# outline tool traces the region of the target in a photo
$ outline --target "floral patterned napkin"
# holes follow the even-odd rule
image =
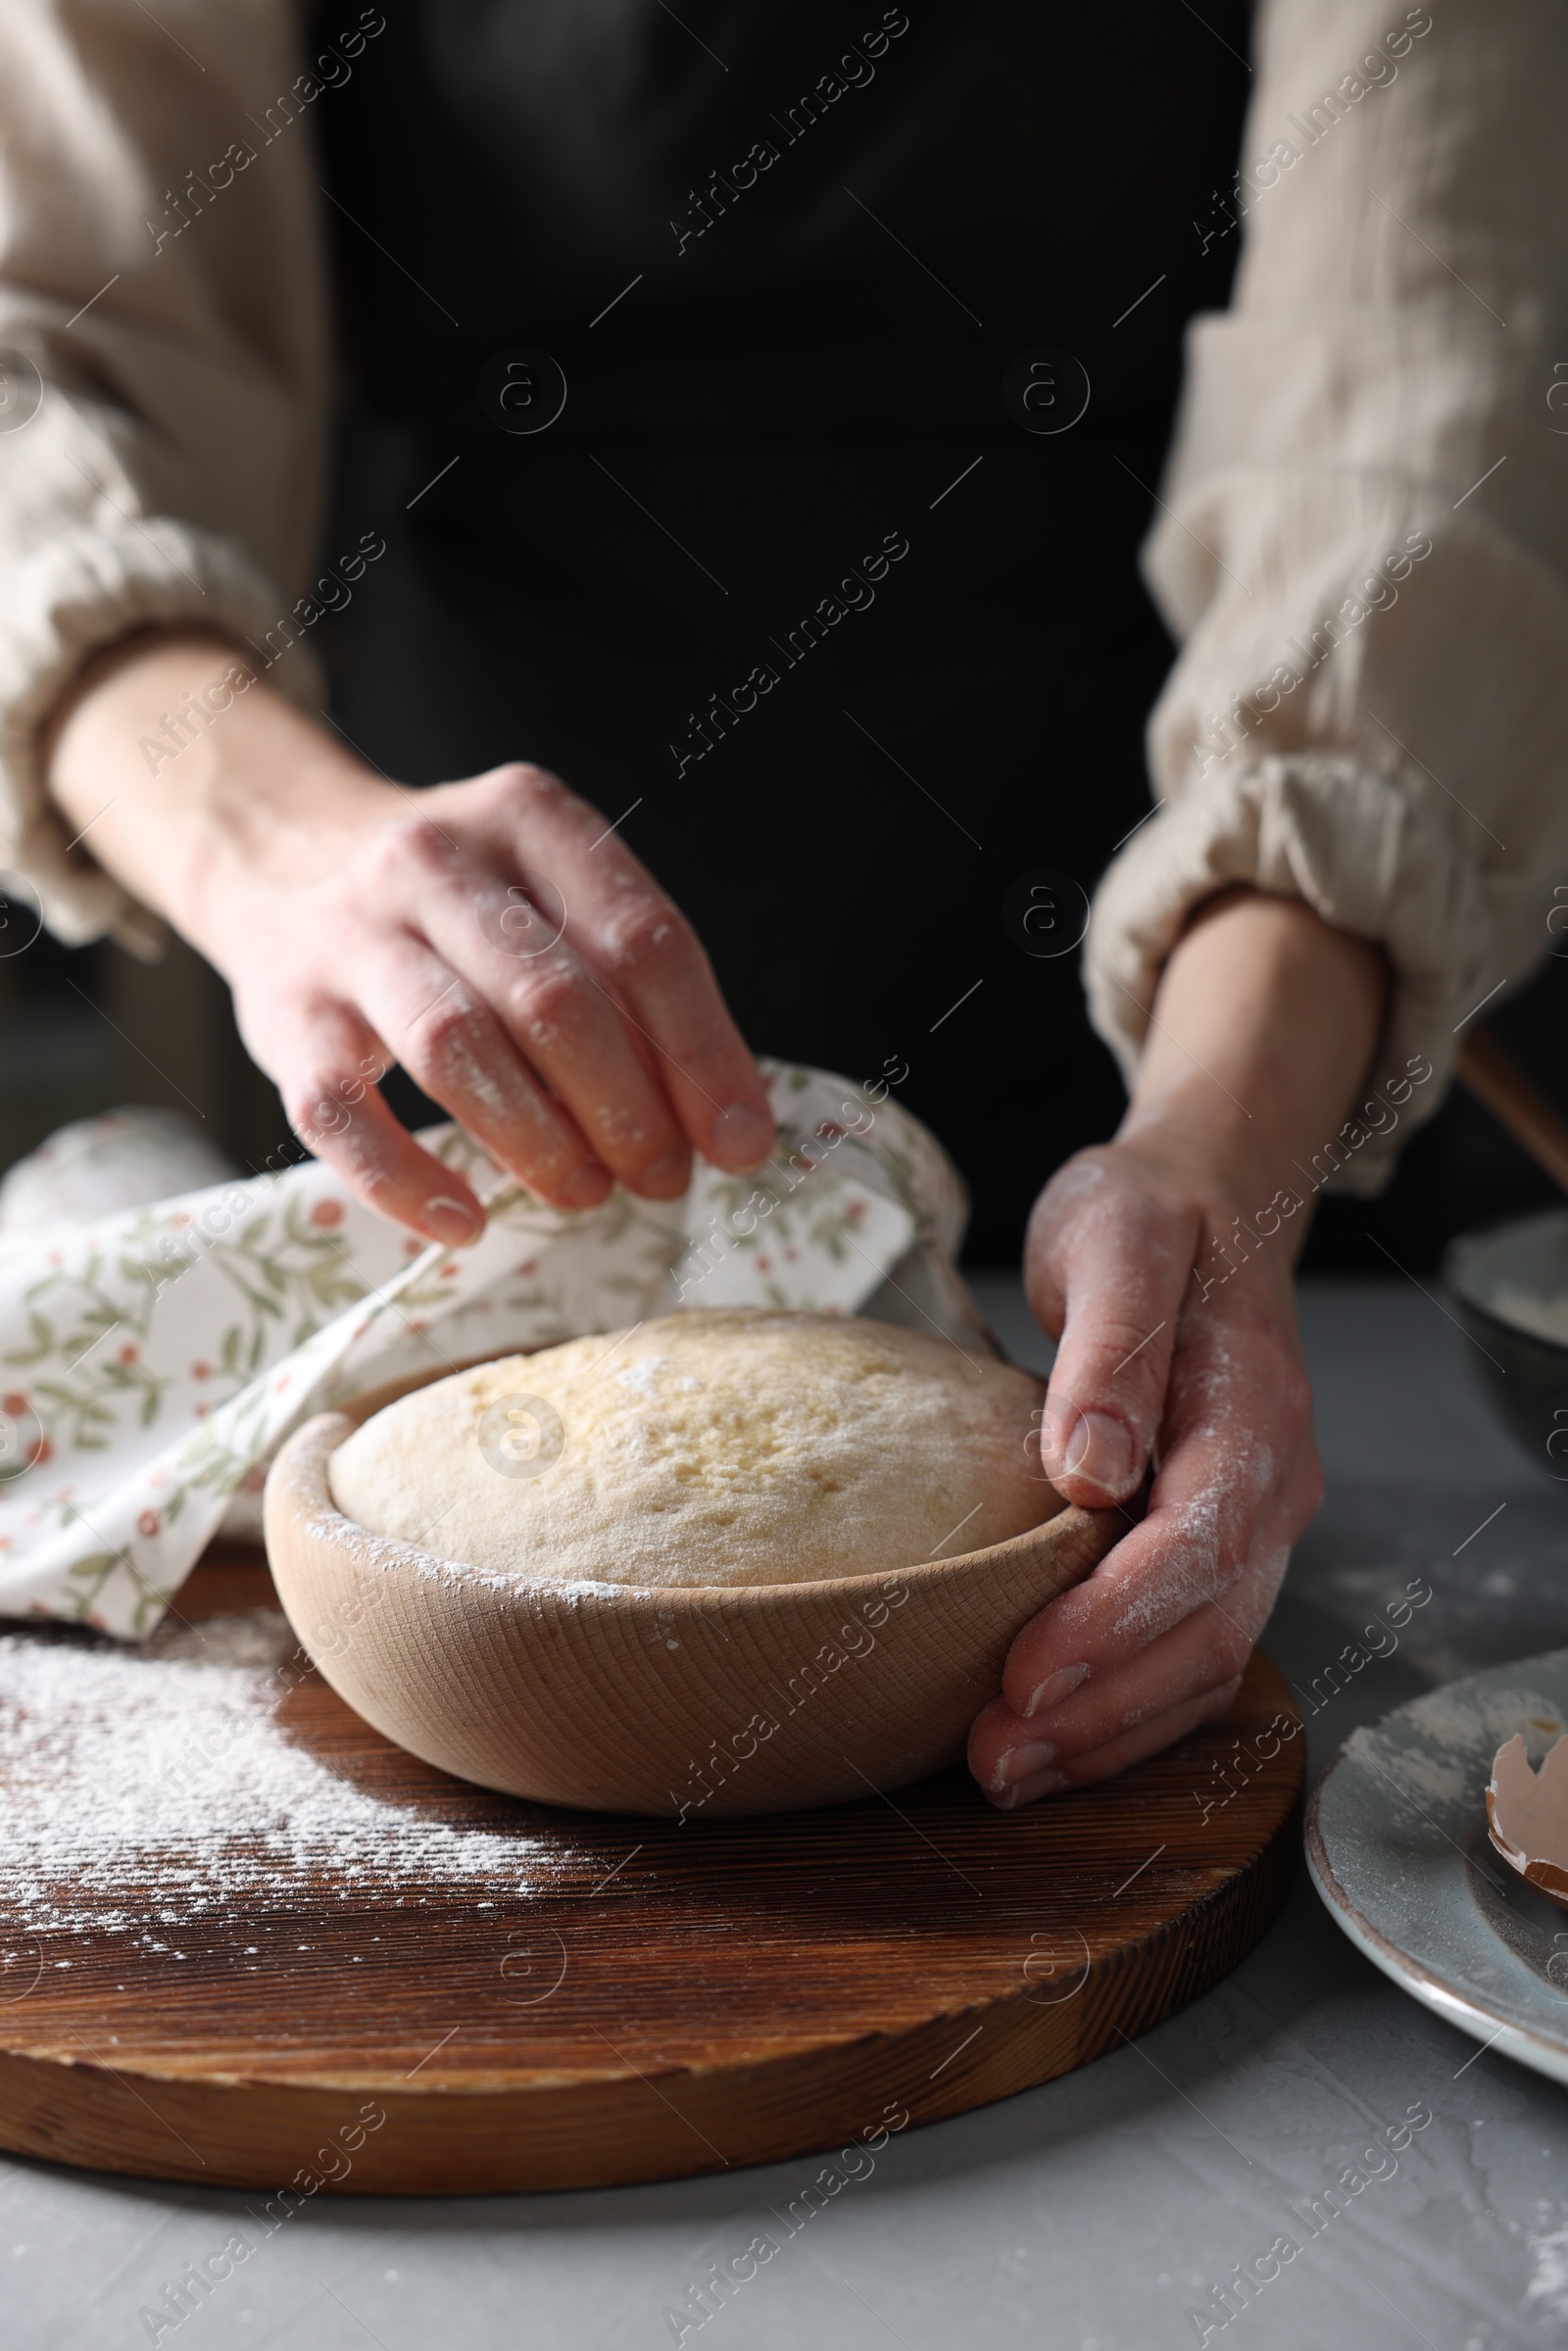
[[[460,1127],[436,1127],[421,1138],[445,1162],[461,1167],[490,1211],[485,1235],[466,1250],[424,1245],[357,1202],[318,1161],[82,1221],[69,1218],[0,1242],[0,1614],[65,1617],[128,1640],[149,1633],[215,1531],[257,1535],[265,1469],[283,1439],[309,1415],[399,1377],[633,1322],[684,1306],[763,1304],[856,1313],[935,1329],[981,1352],[992,1346],[952,1264],[967,1209],[959,1177],[932,1136],[889,1096],[906,1069],[861,1085],[803,1066],[763,1064],[781,1133],[775,1154],[757,1177],[733,1179],[701,1162],[683,1200],[650,1204],[617,1189],[601,1208],[571,1214],[547,1208],[502,1173]]]

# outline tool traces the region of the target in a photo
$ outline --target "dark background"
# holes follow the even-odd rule
[[[329,668],[334,721],[375,765],[415,786],[522,756],[556,768],[611,817],[690,914],[755,1047],[868,1078],[896,1055],[911,1069],[900,1098],[942,1136],[972,1187],[971,1262],[1015,1259],[1030,1200],[1064,1155],[1114,1128],[1122,1089],[1085,1018],[1076,960],[1025,955],[1002,919],[1010,886],[1045,868],[1089,889],[1148,806],[1142,729],[1173,652],[1135,572],[1175,411],[1185,320],[1226,301],[1237,237],[1212,235],[1241,140],[1248,11],[1139,1],[1117,12],[1114,54],[1092,13],[1025,0],[912,12],[866,85],[789,140],[788,107],[882,11],[805,0],[687,7],[678,23],[642,0],[585,11],[563,0],[396,4],[348,83],[317,100],[342,330],[336,494],[322,562],[379,531],[389,552],[312,639]],[[246,1164],[287,1146],[276,1096],[244,1064],[216,983],[181,953],[150,974],[108,946],[73,955],[45,940],[0,967],[0,1151],[9,1161],[64,1117],[124,1098],[187,1102]],[[1412,1144],[1383,1200],[1323,1203],[1305,1261],[1328,1270],[1430,1269],[1453,1231],[1552,1195],[1513,1144],[1460,1092]],[[1000,396],[1007,363],[1041,345],[1073,354],[1093,386],[1083,419],[1054,436],[1022,431]],[[566,374],[566,407],[547,432],[503,432],[478,393],[487,362],[517,346],[548,350]],[[890,530],[910,541],[875,598],[789,670],[776,644]],[[1568,978],[1556,964],[1489,1019],[1550,1092]],[[760,659],[784,671],[770,697],[681,773],[669,745]],[[775,166],[680,251],[669,221],[701,220],[690,195],[762,134],[781,150]],[[390,1090],[406,1117],[439,1116],[399,1077]]]

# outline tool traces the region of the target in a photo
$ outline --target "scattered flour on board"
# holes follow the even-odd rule
[[[552,1873],[560,1845],[522,1832],[452,1826],[404,1801],[389,1801],[337,1776],[289,1735],[276,1710],[288,1683],[277,1670],[298,1652],[286,1620],[272,1609],[162,1632],[137,1651],[26,1635],[0,1636],[0,1919],[11,1933],[93,1932],[321,1909],[322,1883],[344,1894],[404,1905],[455,1889],[515,1897]]]

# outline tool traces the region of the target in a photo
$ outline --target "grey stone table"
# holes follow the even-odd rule
[[[590,2193],[401,2202],[318,2199],[281,2226],[163,2344],[397,2351],[457,2343],[466,2351],[651,2351],[679,2339],[708,2351],[826,2351],[901,2342],[910,2351],[1158,2351],[1207,2340],[1270,2351],[1414,2347],[1475,2351],[1568,2342],[1568,2094],[1446,2027],[1373,1971],[1332,1925],[1302,1873],[1281,1918],[1250,1958],[1215,1990],[1134,2045],[1006,2103],[899,2137],[699,2328],[689,2297],[710,2264],[730,2261],[816,2174],[811,2160],[717,2179]],[[1514,1451],[1472,1388],[1464,1339],[1414,1284],[1320,1282],[1302,1297],[1330,1496],[1296,1558],[1266,1644],[1306,1702],[1314,1773],[1353,1728],[1440,1679],[1568,1641],[1568,1492]],[[148,2342],[140,2314],[188,2264],[218,2251],[256,2197],[79,2174],[0,2158],[0,2341],[9,2351]],[[1374,1610],[1415,1576],[1434,1588],[1396,1649],[1336,1690],[1324,1671]],[[979,1284],[987,1310],[1015,1354],[1047,1358],[1011,1283]],[[1277,2274],[1224,2321],[1227,2274],[1258,2263]],[[1353,2164],[1367,2184],[1340,2211],[1323,2194]],[[1285,2264],[1267,2257],[1281,2235],[1300,2247]]]

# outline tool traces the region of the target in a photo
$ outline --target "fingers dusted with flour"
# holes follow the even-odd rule
[[[1145,1513],[1127,1513],[1127,1533],[1093,1577],[1021,1632],[1005,1666],[1004,1693],[1022,1718],[1060,1707],[1063,1736],[1109,1735],[1122,1700],[1131,1712],[1184,1700],[1200,1690],[1182,1651],[1161,1651],[1163,1638],[1210,1607],[1224,1616],[1223,1595],[1258,1562],[1278,1582],[1285,1556],[1276,1522],[1317,1506],[1309,1392],[1299,1356],[1288,1260],[1259,1254],[1229,1285],[1206,1285],[1192,1272],[1224,1223],[1224,1202],[1134,1141],[1072,1161],[1042,1199],[1032,1223],[1026,1271],[1037,1311],[1065,1314],[1045,1418],[1067,1426],[1066,1466],[1052,1469],[1058,1490],[1091,1507],[1128,1500],[1152,1456],[1157,1468]],[[1077,1466],[1072,1431],[1086,1417],[1114,1415],[1136,1442],[1118,1491]],[[1233,1640],[1206,1624],[1209,1680],[1226,1680],[1244,1663],[1262,1618],[1244,1607]]]
[[[553,1205],[578,1209],[602,1202],[616,1179],[649,1200],[677,1198],[689,1183],[694,1150],[732,1173],[760,1163],[774,1141],[766,1090],[691,928],[603,816],[542,769],[517,763],[416,793],[386,780],[277,693],[232,649],[205,637],[148,632],[92,665],[57,721],[47,750],[51,787],[67,813],[93,824],[93,849],[121,881],[172,921],[229,980],[246,1044],[278,1085],[296,1132],[370,1205],[433,1239],[474,1238],[484,1220],[471,1191],[406,1134],[374,1089],[396,1061],[507,1169]],[[192,702],[220,715],[149,773],[136,751],[160,711]]]
[[[549,874],[541,895],[548,915],[551,890],[558,891],[569,937],[599,984],[643,1045],[686,1137],[710,1162],[733,1173],[751,1169],[764,1159],[775,1138],[772,1116],[760,1073],[725,1005],[706,954],[690,924],[602,814],[542,769],[512,765],[476,781],[498,799],[497,853],[526,874]]]
[[[1204,907],[1167,963],[1135,1098],[1116,1141],[1071,1159],[1045,1189],[1031,1221],[1025,1274],[1032,1308],[1058,1345],[1042,1430],[1042,1466],[1071,1502],[1124,1508],[1128,1530],[1090,1577],[1042,1610],[1013,1640],[999,1693],[972,1725],[969,1765],[989,1799],[1006,1809],[1094,1784],[1159,1750],[1229,1706],[1322,1488],[1294,1305],[1291,1269],[1310,1215],[1309,1200],[1290,1190],[1294,1171],[1339,1124],[1377,1049],[1386,978],[1378,951],[1331,929],[1301,904],[1229,891]],[[1133,1497],[1151,1466],[1153,1477],[1142,1516]]]
[[[1159,1431],[1159,1464],[1147,1508],[1091,1577],[1041,1613],[1017,1635],[1004,1665],[1002,1695],[979,1716],[970,1739],[970,1764],[990,1798],[1005,1807],[1106,1778],[1226,1707],[1274,1602],[1294,1542],[1309,1522],[1321,1494],[1306,1380],[1298,1355],[1288,1279],[1260,1265],[1252,1284],[1220,1301],[1192,1302],[1180,1317]]]
[[[1043,1471],[1069,1500],[1091,1508],[1123,1501],[1137,1490],[1148,1465],[1164,1399],[1177,1324],[1199,1230],[1198,1215],[1172,1217],[1168,1204],[1125,1181],[1119,1164],[1110,1153],[1088,1151],[1074,1160],[1037,1205],[1026,1243],[1025,1283],[1038,1318],[1059,1341],[1042,1424],[1041,1454]]]

